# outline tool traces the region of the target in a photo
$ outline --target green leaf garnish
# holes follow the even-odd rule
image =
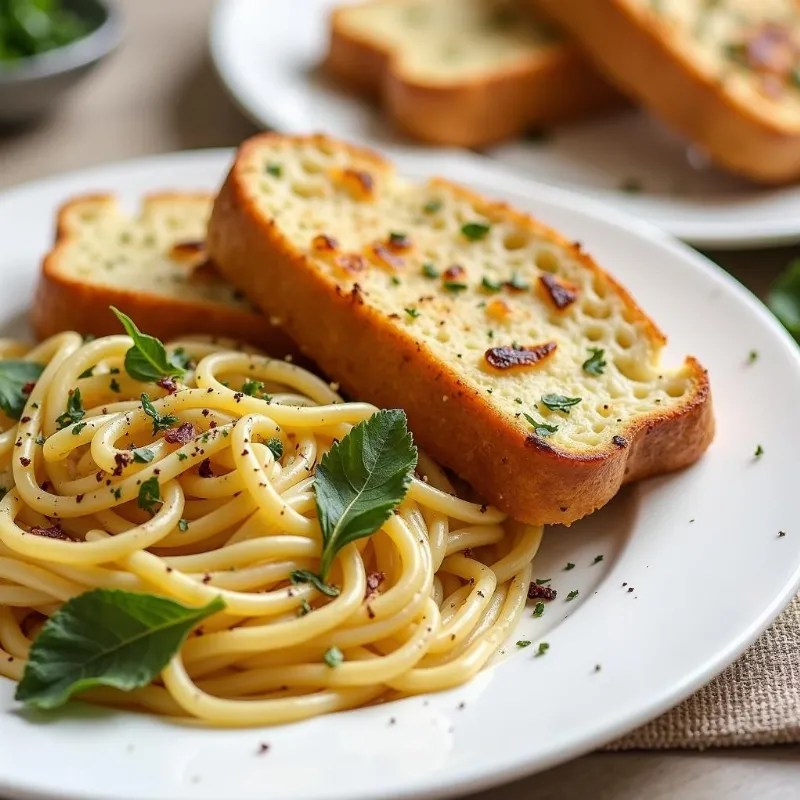
[[[496,293],[500,291],[504,283],[500,281],[493,281],[487,277],[485,275],[482,279],[481,284],[482,288],[487,291],[492,293]]]
[[[582,368],[586,373],[597,376],[602,375],[607,364],[607,363],[604,359],[604,350],[599,348],[589,348],[590,356],[583,364]]]
[[[160,493],[158,478],[154,476],[142,482],[139,490],[138,499],[138,506],[152,515],[156,513],[157,507],[163,503]]]
[[[601,554],[596,556],[595,557],[592,563],[595,564],[602,562],[604,559],[604,555]]]
[[[323,538],[320,577],[325,581],[335,555],[347,544],[377,531],[405,496],[417,461],[417,451],[408,430],[405,412],[396,409],[379,411],[367,420],[358,424],[323,456],[316,470],[314,486],[318,516]]]
[[[153,461],[155,453],[152,449],[145,447],[135,448],[132,452],[133,454],[134,461],[140,463],[148,463]]]
[[[404,309],[405,311],[412,320],[420,316],[419,310],[412,307],[408,307]]]
[[[284,454],[284,450],[282,441],[279,438],[275,437],[268,440],[267,445],[275,460],[279,460]]]
[[[471,241],[475,241],[483,239],[487,235],[490,230],[490,225],[488,224],[476,222],[462,224],[461,231],[462,235]]]
[[[181,518],[178,523],[178,529],[182,532],[186,532],[189,528],[189,524],[188,520]]]
[[[290,582],[295,585],[303,583],[310,583],[320,592],[325,595],[331,597],[336,597],[341,593],[338,587],[327,584],[316,574],[308,570],[294,570],[290,575]]]
[[[539,656],[543,656],[549,649],[550,645],[546,642],[539,643],[536,655]]]
[[[128,691],[151,684],[179,649],[192,629],[203,620],[226,607],[221,597],[200,608],[190,608],[163,597],[117,590],[95,589],[68,600],[46,623],[31,648],[24,674],[15,694],[17,700],[42,709],[51,709],[62,705],[74,694],[101,685]]]
[[[548,437],[558,431],[558,425],[550,425],[537,420],[527,413],[523,412],[523,416],[533,428],[536,435],[542,437]]]
[[[545,585],[551,582],[553,580],[552,579],[548,577],[549,578],[538,578],[534,580],[535,584],[541,586],[541,585]]]
[[[566,598],[567,601],[570,601],[574,599],[579,595],[579,591],[577,590],[573,590],[568,593],[568,594]]]
[[[544,602],[537,602],[534,608],[533,617],[540,617],[543,615],[545,608]]]
[[[449,291],[455,292],[459,292],[468,289],[468,284],[462,282],[452,281],[443,281],[443,287]]]
[[[531,645],[533,643],[529,640],[519,640],[515,643],[518,648],[525,648]]]
[[[568,571],[574,569],[575,565],[575,564],[571,562],[567,562],[566,566],[564,568],[565,571]]]
[[[85,416],[85,412],[82,406],[81,391],[77,387],[68,397],[66,411],[57,417],[56,422],[60,430],[79,421]]]
[[[270,175],[279,179],[282,175],[282,169],[281,165],[273,163],[266,164],[266,172]]]
[[[182,378],[186,369],[168,358],[166,349],[159,339],[142,333],[128,316],[112,306],[111,309],[120,321],[126,332],[133,340],[133,346],[126,352],[124,362],[126,371],[133,379],[144,382],[156,382],[163,378]]]
[[[21,360],[1,360],[0,365],[0,408],[10,418],[19,420],[30,393],[23,390],[36,382],[44,370],[43,366],[33,362]]]
[[[431,200],[426,203],[423,207],[423,211],[427,214],[431,214],[436,212],[440,210],[443,206],[442,201],[438,200]]]
[[[530,288],[530,284],[520,279],[517,273],[515,271],[512,275],[509,281],[506,282],[506,285],[510,288],[517,291],[526,291]]]
[[[255,380],[247,380],[243,383],[241,391],[247,395],[257,397],[263,389],[265,384],[261,381]]]
[[[81,422],[73,426],[72,433],[73,435],[77,435],[89,424],[85,422]]]
[[[573,398],[556,394],[549,394],[542,396],[541,401],[549,410],[556,411],[562,411],[568,414],[570,413],[570,408],[581,402],[582,398]]]
[[[112,378],[109,384],[110,390],[116,393],[120,393],[121,389],[120,385],[116,378]]]
[[[334,646],[325,651],[323,656],[323,660],[329,667],[334,668],[340,665],[344,661],[344,657],[340,649]]]
[[[624,179],[620,182],[619,187],[620,191],[631,194],[636,194],[640,193],[644,190],[644,186],[641,180],[635,177],[631,177]]]
[[[440,277],[440,273],[434,266],[431,262],[426,262],[422,264],[421,270],[422,274],[426,277],[433,279]]]
[[[167,430],[180,420],[176,415],[161,415],[157,410],[146,393],[142,393],[141,397],[142,407],[146,415],[150,417],[153,421],[153,432],[154,437],[160,430]]]
[[[754,457],[756,458],[760,458],[764,453],[764,449],[763,449],[762,445],[758,444],[756,448],[754,453]]]
[[[796,340],[800,341],[800,258],[796,258],[790,263],[773,284],[767,296],[767,305]]]

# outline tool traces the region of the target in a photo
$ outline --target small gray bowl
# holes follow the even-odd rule
[[[61,100],[66,92],[100,61],[116,48],[122,38],[122,27],[119,13],[112,2],[101,0],[65,0],[64,6],[92,24],[92,32],[66,45],[40,54],[9,63],[0,62],[0,125],[11,125],[27,122],[47,112]]]

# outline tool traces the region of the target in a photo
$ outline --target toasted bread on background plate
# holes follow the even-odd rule
[[[66,202],[59,210],[55,246],[45,257],[30,316],[35,335],[41,339],[67,329],[98,336],[121,332],[120,324],[108,307],[115,306],[133,318],[141,329],[164,340],[200,332],[253,343],[279,357],[297,350],[284,333],[253,308],[244,295],[223,279],[206,257],[204,240],[213,198],[210,194],[160,193],[144,198],[139,216],[127,215],[113,195],[88,195]]]
[[[299,346],[354,397],[385,407],[403,407],[419,445],[471,483],[481,495],[517,518],[533,523],[571,523],[605,504],[625,482],[681,468],[696,460],[713,439],[714,425],[707,373],[693,357],[671,372],[658,365],[665,338],[624,289],[575,244],[530,217],[438,178],[419,185],[401,180],[390,163],[373,154],[326,137],[263,134],[245,142],[215,203],[208,230],[208,250],[223,275],[278,321]]]
[[[566,27],[601,71],[621,89],[700,146],[718,165],[760,182],[777,183],[800,179],[800,7],[795,0],[727,0],[720,2],[696,0],[529,0],[531,6]]]
[[[337,7],[330,18],[330,44],[326,64],[329,71],[355,89],[380,99],[392,121],[413,137],[432,143],[479,147],[524,133],[527,128],[570,121],[622,104],[621,96],[599,77],[576,47],[562,38],[551,24],[530,15],[520,4],[501,0],[374,0],[369,3]]]

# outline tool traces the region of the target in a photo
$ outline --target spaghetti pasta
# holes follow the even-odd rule
[[[123,363],[132,339],[115,335],[85,343],[77,333],[63,333],[27,351],[17,342],[0,341],[0,358],[21,358],[45,366],[40,378],[29,388],[20,421],[4,416],[0,436],[0,479],[6,490],[0,508],[0,674],[19,681],[32,644],[44,621],[70,599],[92,588],[114,588],[166,596],[189,606],[202,606],[221,596],[226,606],[196,629],[152,685],[125,693],[107,688],[89,690],[83,697],[96,702],[223,726],[278,724],[403,695],[441,690],[467,681],[483,667],[511,631],[523,608],[542,529],[511,522],[498,510],[458,498],[446,474],[422,454],[404,501],[374,534],[342,547],[328,577],[339,593],[329,597],[312,583],[291,582],[293,572],[319,569],[322,541],[313,488],[315,467],[336,441],[378,410],[368,404],[345,402],[327,383],[297,366],[223,343],[193,338],[167,345],[168,353],[181,352],[192,363],[182,382],[143,383],[127,374]],[[161,492],[150,513],[137,502],[143,484],[154,479]],[[177,418],[169,429],[159,431],[139,398],[147,391],[156,415]],[[83,410],[75,421],[61,419],[78,390]],[[334,649],[342,656],[334,665],[325,656]]]

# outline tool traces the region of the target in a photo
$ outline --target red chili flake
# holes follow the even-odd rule
[[[469,559],[474,559],[474,553],[472,548],[471,547],[467,547],[463,552],[464,557],[468,558]]]
[[[555,341],[549,341],[542,344],[522,347],[502,346],[488,349],[485,353],[485,358],[488,364],[497,370],[507,370],[515,368],[533,366],[542,361],[558,349]]]
[[[377,616],[376,615],[374,611],[369,604],[366,606],[368,615],[369,619],[373,619]]]
[[[24,457],[20,457],[19,461],[22,465],[26,467],[30,465],[31,461],[31,459]]]
[[[378,590],[381,584],[385,579],[385,573],[381,571],[369,572],[366,579],[366,589],[365,600],[369,599],[378,592]]]
[[[338,249],[339,243],[336,239],[325,234],[317,234],[312,240],[312,249],[318,253],[333,253]]]
[[[210,413],[210,410],[206,408],[202,409],[201,413],[204,417],[208,417]]]
[[[539,277],[539,282],[552,302],[558,310],[563,310],[577,300],[577,291],[573,288],[560,283],[552,274],[545,274]]]
[[[206,573],[203,578],[202,581],[203,584],[207,584],[211,582],[212,578],[211,574]]]
[[[555,599],[557,596],[557,591],[551,587],[539,585],[532,581],[529,586],[527,597],[530,599],[539,599],[549,601]]]
[[[26,423],[30,421],[32,417],[28,416],[22,416],[20,420],[21,423]]]
[[[84,498],[85,495],[83,494],[77,494],[75,500],[76,498],[76,503],[81,503]]]
[[[454,264],[450,266],[443,272],[442,277],[444,280],[451,281],[458,280],[466,276],[466,270],[460,265]]]
[[[175,444],[186,445],[195,438],[195,428],[193,424],[186,422],[176,428],[170,429],[166,432],[164,437],[165,441],[171,444]]]
[[[234,394],[234,399],[238,404],[244,396],[245,395],[241,392],[237,392],[235,393]]]
[[[21,390],[23,394],[28,395],[32,392],[36,384],[36,381],[29,381],[23,385]]]
[[[271,746],[267,743],[263,742],[259,744],[259,754],[264,754],[268,752]]]
[[[126,466],[133,462],[134,458],[132,453],[128,452],[122,452],[115,454],[114,459],[116,466],[112,474],[117,477],[121,476],[124,468]],[[98,482],[101,478],[97,478]]]
[[[211,467],[210,459],[206,458],[200,463],[199,468],[199,473],[200,477],[206,478],[210,478],[215,477]]]
[[[72,541],[71,537],[61,528],[60,524],[55,525],[47,528],[35,527],[30,527],[30,533],[38,536],[65,541]]]
[[[213,420],[212,419],[209,423],[209,428],[213,430],[214,429],[217,427],[217,422]]]
[[[170,394],[174,394],[178,389],[178,385],[176,381],[172,378],[168,377],[163,377],[158,381],[158,385],[165,390]]]

